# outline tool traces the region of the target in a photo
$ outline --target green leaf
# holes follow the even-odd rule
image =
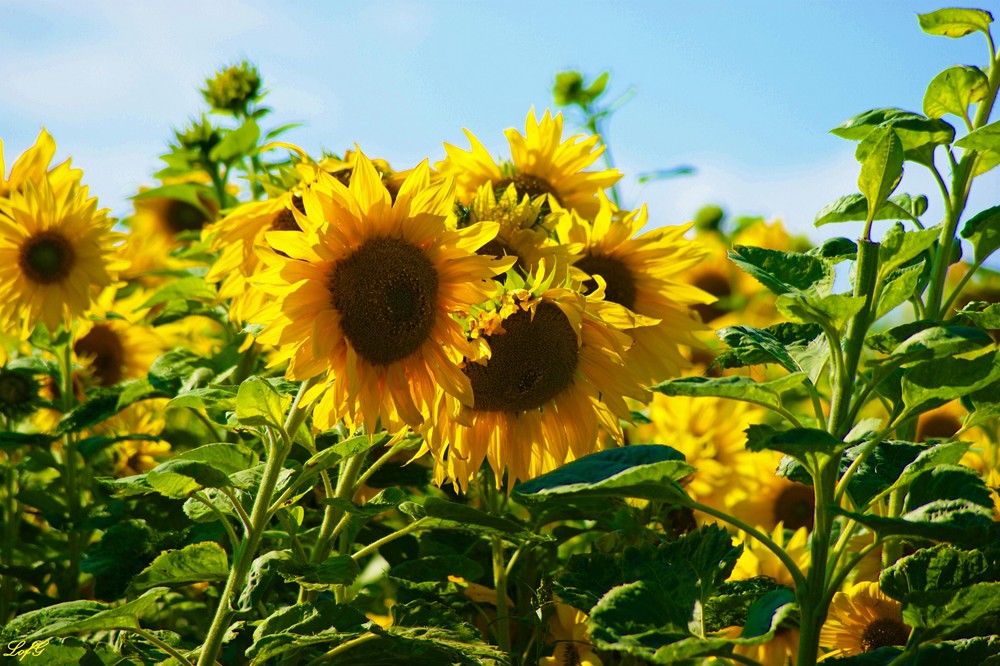
[[[974,150],[978,152],[977,160],[972,175],[976,177],[991,170],[1000,163],[1000,120],[976,129],[955,143],[956,146],[965,150]]]
[[[217,293],[214,285],[206,282],[204,278],[192,276],[174,281],[159,289],[140,307],[149,308],[177,299],[184,300],[197,300],[210,303],[216,299]]]
[[[175,499],[185,499],[195,492],[205,488],[219,488],[233,486],[227,474],[217,469],[210,464],[194,460],[187,460],[176,457],[157,466],[146,474],[147,480],[151,487],[162,495]]]
[[[767,330],[743,326],[735,326],[721,329],[717,331],[717,335],[741,361],[747,364],[766,363],[777,362],[790,372],[794,372],[801,369],[785,349],[785,343]],[[808,338],[807,343],[822,332],[816,327],[799,327],[791,330],[787,327],[794,325],[785,324],[785,328],[780,330],[786,331],[795,335],[806,329],[812,335]]]
[[[171,396],[176,395],[185,384],[192,384],[191,379],[196,373],[202,376],[206,374],[214,375],[211,364],[208,360],[188,349],[177,348],[162,355],[155,359],[149,368],[149,382],[155,388]],[[208,376],[204,378],[206,382],[212,377]]]
[[[139,618],[158,604],[160,598],[170,591],[168,587],[154,587],[137,598],[120,606],[110,607],[101,603],[103,610],[86,618],[57,621],[29,635],[27,640],[35,640],[47,637],[87,632],[91,633],[110,630],[140,629]]]
[[[776,306],[779,312],[793,321],[800,323],[809,323],[831,327],[837,330],[843,328],[847,321],[863,308],[866,299],[862,296],[856,297],[845,294],[835,294],[821,295],[805,292],[790,292],[779,296],[776,300]]]
[[[971,303],[958,313],[967,318],[979,328],[987,331],[1000,329],[1000,304],[987,304],[983,302]]]
[[[777,430],[769,425],[755,424],[747,428],[747,440],[746,447],[751,451],[757,452],[765,450],[774,450],[799,459],[803,459],[805,453],[822,453],[831,455],[845,448],[847,444],[842,440],[833,436],[824,430],[811,428],[794,428],[786,430]]]
[[[745,625],[741,634],[742,638],[750,638],[766,635],[774,631],[775,626],[774,619],[781,609],[795,603],[795,594],[793,590],[783,587],[770,592],[756,602],[751,608]]]
[[[894,488],[906,488],[920,473],[946,465],[956,465],[969,448],[969,442],[951,441],[938,443],[920,451],[912,461],[906,465],[892,486]]]
[[[423,504],[425,515],[429,517],[471,526],[483,527],[503,533],[514,534],[523,531],[523,527],[512,521],[496,516],[491,515],[470,506],[432,497],[428,497]]]
[[[728,253],[728,258],[774,293],[780,295],[792,291],[814,289],[820,292],[827,291],[832,287],[834,276],[833,268],[826,262],[814,256],[806,254],[739,245],[735,245]]]
[[[230,411],[235,410],[236,392],[236,387],[209,386],[209,387],[196,388],[180,393],[168,402],[168,407],[188,407],[198,409],[216,409]]]
[[[865,507],[877,495],[885,491],[897,482],[904,469],[914,461],[929,446],[922,444],[894,441],[881,441],[870,453],[856,470],[848,483],[847,492],[854,507]],[[867,443],[863,442],[846,450],[841,463],[841,476],[867,447]]]
[[[990,491],[975,470],[957,465],[939,465],[916,474],[910,483],[904,503],[903,510],[907,512],[913,511],[938,500],[963,500],[992,511],[993,503]]]
[[[360,572],[359,566],[353,558],[347,555],[335,555],[318,564],[301,564],[290,561],[283,561],[278,567],[277,571],[284,580],[296,583],[308,590],[327,590],[336,586],[349,585],[353,582]]]
[[[203,542],[188,545],[178,550],[166,550],[131,580],[128,590],[129,596],[155,586],[165,586],[169,587],[207,581],[213,582],[226,580],[230,571],[226,552],[216,542]]]
[[[200,184],[187,182],[189,183],[173,183],[141,191],[132,197],[133,200],[158,199],[157,198],[178,200],[189,204],[200,210],[206,219],[213,219],[213,213],[206,208],[203,198],[212,198],[209,188]]]
[[[817,214],[814,220],[814,226],[818,227],[826,224],[856,221],[866,221],[868,214],[868,202],[863,194],[857,193],[844,196],[822,208]],[[873,219],[878,220],[913,220],[917,218],[911,210],[912,200],[909,194],[900,194],[890,197],[876,212]]]
[[[634,497],[672,501],[684,496],[676,482],[693,472],[694,468],[683,461],[683,455],[668,446],[656,445],[640,445],[605,450],[582,457],[546,474],[515,486],[514,491],[520,498],[537,499],[552,495],[601,496],[614,497]]]
[[[933,162],[933,150],[935,146],[951,144],[954,140],[954,128],[945,121],[938,119],[930,119],[918,114],[896,108],[883,108],[867,111],[850,119],[832,131],[835,135],[848,139],[862,142],[855,153],[859,162],[863,162],[869,157],[877,139],[882,137],[874,131],[884,132],[890,128],[899,139],[904,159],[928,164]]]
[[[948,68],[937,75],[929,84],[923,102],[924,113],[930,118],[939,118],[948,113],[967,119],[969,105],[983,100],[987,94],[989,86],[986,74],[976,67],[959,65]]]
[[[746,625],[750,610],[757,601],[776,589],[786,589],[771,578],[763,576],[743,580],[733,580],[723,583],[705,605],[704,614],[706,631],[713,632],[720,631],[729,627]]]
[[[699,377],[688,377],[664,381],[651,389],[669,396],[718,397],[733,399],[749,402],[771,408],[781,408],[781,394],[798,387],[805,381],[807,375],[803,372],[791,374],[765,382],[757,382],[746,376],[731,376],[715,378]]]
[[[941,225],[914,231],[905,231],[901,224],[894,224],[886,233],[881,242],[879,249],[879,277],[883,279],[897,269],[906,265],[935,244],[941,232]]]
[[[8,641],[23,640],[28,636],[55,623],[65,623],[85,620],[104,610],[108,605],[88,600],[78,600],[54,604],[38,609],[21,613],[16,616],[5,625],[0,626],[0,645],[6,646]]]
[[[961,232],[961,236],[971,242],[974,247],[974,262],[981,263],[1000,248],[1000,206],[995,206],[979,213],[967,221]]]
[[[365,518],[370,518],[396,508],[403,502],[407,500],[408,496],[404,491],[398,488],[391,487],[382,490],[366,502],[360,504],[336,498],[328,498],[323,500],[322,504],[335,506],[344,511]]]
[[[867,221],[873,220],[875,211],[882,207],[902,177],[904,156],[903,144],[891,125],[876,127],[858,146],[858,158],[862,164],[858,182],[859,189],[869,203],[869,215]]]
[[[303,485],[318,477],[324,471],[339,464],[341,460],[362,454],[375,446],[380,446],[389,440],[388,435],[383,434],[377,436],[361,435],[337,442],[319,451],[308,459],[303,465],[301,474],[296,481],[296,485]]]
[[[1000,639],[996,636],[982,636],[969,639],[921,644],[918,649],[900,661],[895,661],[903,652],[903,648],[892,646],[884,647],[850,657],[824,659],[823,664],[836,664],[840,666],[883,666],[892,663],[896,666],[925,666],[930,663],[936,666],[997,666],[997,662],[992,658],[1000,652]]]
[[[809,250],[808,254],[815,256],[837,263],[844,260],[855,259],[857,254],[857,244],[848,238],[840,237],[825,239],[820,245]],[[861,219],[865,219],[863,214]]]
[[[1000,379],[1000,356],[993,351],[973,359],[941,358],[923,362],[906,370],[902,378],[902,397],[906,409],[904,413],[907,418],[934,408],[983,388]]]
[[[233,443],[211,443],[176,454],[173,460],[191,460],[206,463],[227,476],[248,469],[256,463],[257,456],[253,450],[243,444]]]
[[[989,527],[992,521],[992,510],[964,500],[938,500],[906,513],[898,518],[894,518],[850,512],[834,508],[834,511],[853,519],[871,529],[883,537],[895,536],[912,537],[940,542],[975,545],[983,543],[988,539]]]
[[[441,555],[421,557],[404,561],[393,566],[388,573],[394,578],[417,583],[434,582],[444,582],[448,580],[448,576],[458,576],[469,582],[477,581],[484,576],[484,568],[474,560],[462,555]]]
[[[874,321],[879,319],[910,299],[916,291],[924,266],[922,261],[920,264],[897,270],[887,276],[878,301]]]
[[[882,332],[869,334],[865,342],[868,347],[884,354],[889,354],[897,347],[913,335],[924,329],[938,326],[940,322],[933,320],[918,320],[897,326]]]
[[[918,18],[921,29],[928,34],[957,38],[965,36],[977,30],[989,35],[989,26],[993,19],[992,15],[987,11],[977,9],[955,8],[944,8],[924,14],[918,14]]]
[[[976,328],[961,326],[936,326],[921,330],[908,338],[893,350],[890,355],[896,362],[905,360],[904,368],[917,362],[947,358],[981,349],[994,343],[992,338],[986,333]]]
[[[916,593],[945,590],[957,590],[975,583],[995,581],[1000,573],[996,563],[991,563],[981,551],[959,549],[949,544],[939,544],[929,548],[923,548],[882,570],[879,583],[882,591],[897,600],[905,601]]]
[[[259,377],[255,376],[249,378],[240,384],[236,399],[236,418],[241,424],[251,426],[263,426],[268,425],[280,430],[283,426],[286,403],[291,401],[285,400],[270,383]]]
[[[948,590],[922,594],[911,603],[903,604],[903,620],[916,630],[924,641],[960,637],[981,620],[1000,613],[1000,582],[984,582],[954,590]]]
[[[217,162],[226,163],[251,155],[260,136],[260,130],[256,123],[253,119],[247,119],[239,128],[225,133],[221,141],[212,148],[209,154],[210,159]]]
[[[56,431],[59,434],[76,433],[92,427],[118,413],[119,409],[118,404],[121,391],[117,388],[103,388],[87,396],[87,401],[70,411],[61,418]]]

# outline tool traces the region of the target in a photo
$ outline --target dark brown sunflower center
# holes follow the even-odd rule
[[[270,229],[274,231],[302,231],[299,226],[291,209],[286,208],[276,215],[271,224]]]
[[[25,373],[11,370],[0,370],[0,413],[6,413],[4,408],[18,407],[29,403],[36,398],[38,388],[32,378]]]
[[[940,413],[934,413],[918,421],[917,442],[923,442],[932,439],[947,439],[953,436],[961,427],[961,423],[959,419],[952,414]]]
[[[170,199],[165,206],[163,212],[164,222],[172,233],[177,234],[182,232],[200,230],[209,219],[203,210],[191,203],[174,199]]]
[[[504,333],[498,333],[485,337],[491,348],[491,357],[485,365],[468,362],[464,370],[471,382],[474,394],[474,409],[481,411],[521,412],[542,407],[571,384],[578,364],[579,352],[576,335],[566,315],[553,303],[543,302],[537,308],[533,318],[528,311],[519,311],[503,321]]]
[[[630,309],[634,309],[637,293],[635,276],[622,260],[612,256],[588,254],[574,265],[591,276],[600,275],[606,283],[605,299]],[[584,282],[584,289],[587,294],[593,291],[598,287],[596,281],[592,279]]]
[[[793,483],[780,492],[774,503],[774,516],[776,521],[783,522],[787,529],[796,530],[802,527],[812,530],[814,522],[814,512],[815,502],[813,490],[810,486],[800,483]]]
[[[119,383],[124,377],[125,350],[121,339],[117,333],[109,327],[99,324],[74,344],[74,350],[78,356],[91,358],[94,374],[101,386],[109,387]]]
[[[434,325],[438,286],[438,274],[433,264],[421,249],[400,238],[374,238],[368,240],[351,255],[337,263],[330,279],[331,302],[340,314],[342,331],[359,355],[374,365],[387,365],[400,360],[417,351],[427,339]]]
[[[553,656],[557,661],[560,666],[579,666],[582,662],[580,652],[575,644],[567,641],[559,644]]]
[[[71,272],[76,262],[76,254],[70,242],[61,234],[55,231],[44,231],[34,235],[25,242],[20,249],[18,261],[19,266],[27,278],[34,282],[47,285],[65,280]]]
[[[865,629],[860,641],[863,652],[869,652],[885,646],[901,646],[905,645],[909,636],[909,628],[900,621],[889,618],[880,618],[870,623]]]
[[[724,299],[732,295],[732,287],[725,275],[714,271],[708,271],[695,278],[692,285],[720,299]],[[691,306],[699,315],[702,321],[707,323],[721,316],[728,311],[717,301],[710,304],[696,304]]]
[[[555,189],[545,180],[529,174],[525,174],[521,173],[502,179],[496,183],[494,190],[498,197],[504,193],[511,184],[513,184],[519,199],[526,195],[533,199],[536,197],[547,194],[555,197],[558,202]]]

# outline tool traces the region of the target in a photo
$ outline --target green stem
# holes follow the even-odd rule
[[[14,546],[19,522],[18,509],[16,501],[17,471],[14,455],[14,450],[4,454],[6,468],[4,473],[5,479],[3,541],[2,549],[3,555],[2,564],[9,567],[14,565]],[[0,626],[5,625],[11,615],[16,597],[15,592],[18,582],[14,576],[2,576],[3,586],[0,595]],[[10,420],[4,416],[4,432],[10,432]]]
[[[498,646],[510,659],[511,651],[511,645],[509,619],[507,608],[507,574],[504,549],[502,538],[497,535],[491,538],[492,552],[492,558],[496,599],[497,618],[495,625],[497,632]]]
[[[368,555],[374,552],[380,547],[401,537],[424,528],[424,524],[429,520],[426,518],[421,518],[406,526],[367,545],[352,555],[352,559],[358,562]]]
[[[804,575],[792,558],[767,535],[739,519],[716,509],[693,500],[686,498],[678,503],[717,518],[741,530],[759,542],[767,548],[782,562],[795,582],[796,587],[803,585],[806,580]]]
[[[833,436],[841,437],[846,434],[851,425],[847,417],[850,412],[851,395],[854,389],[857,370],[870,322],[874,293],[878,275],[879,244],[863,239],[859,239],[854,291],[854,297],[865,297],[865,303],[859,312],[849,321],[844,342],[844,359],[843,374],[839,373],[833,389],[830,420],[828,430]]]
[[[193,666],[191,662],[182,654],[150,631],[138,627],[126,629],[135,633],[169,654],[183,666]]]
[[[291,439],[287,436],[288,426],[299,423],[305,418],[303,400],[304,395],[314,382],[310,380],[302,383],[286,420],[286,426],[278,439],[271,428],[266,429],[267,461],[250,516],[250,529],[245,538],[234,551],[233,566],[219,599],[218,607],[199,657],[198,666],[210,666],[214,663],[236,611],[232,604],[234,596],[243,590],[250,567],[254,559],[264,531],[270,519],[270,503],[286,458],[292,447]]]
[[[67,508],[69,516],[68,534],[69,548],[69,565],[65,575],[63,598],[68,600],[77,598],[79,591],[80,562],[82,555],[82,548],[80,527],[82,506],[79,470],[77,464],[76,435],[68,432],[64,438],[64,460]],[[62,382],[60,399],[63,415],[69,413],[76,405],[73,383],[72,343],[75,326],[70,330],[68,340],[60,354],[60,369]]]
[[[886,543],[883,549],[882,557],[883,569],[895,563],[903,555],[903,543],[897,539]],[[897,518],[902,515],[905,495],[905,489],[899,488],[890,493],[889,500],[888,514],[890,518]]]
[[[988,256],[983,256],[970,267],[963,276],[959,283],[943,304],[941,308],[942,313],[947,313],[956,299],[977,270],[983,265]]]
[[[196,500],[208,507],[216,516],[219,521],[223,526],[229,539],[231,548],[235,549],[239,543],[239,539],[232,527],[227,517],[210,501],[200,492],[191,496]]]
[[[219,489],[230,501],[244,528],[244,533],[248,534],[251,528],[251,520],[237,497],[231,488],[226,488],[224,487]]]
[[[375,639],[379,638],[378,634],[369,633],[345,642],[307,663],[306,666],[316,666],[357,646]]]

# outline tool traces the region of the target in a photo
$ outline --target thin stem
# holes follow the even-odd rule
[[[954,302],[974,274],[983,264],[988,257],[984,256],[974,263],[962,277],[959,283],[942,305],[941,308],[942,313],[946,313],[951,307]]]
[[[823,602],[826,606],[831,602],[834,595],[840,589],[847,577],[862,560],[870,553],[883,544],[882,540],[876,538],[873,542],[864,547],[847,562],[844,567],[835,573],[831,579],[828,587],[823,596]]]
[[[797,587],[805,584],[806,579],[802,571],[786,552],[780,547],[767,535],[739,519],[723,512],[685,497],[678,503],[698,511],[708,514],[736,527],[755,539],[767,548],[779,559],[789,572]]]
[[[235,495],[231,488],[223,487],[219,489],[230,501],[244,528],[245,534],[249,534],[251,527],[251,521],[250,517],[246,512],[241,503]]]
[[[306,666],[317,666],[323,662],[328,660],[364,643],[377,639],[379,636],[373,633],[368,633],[361,636],[345,642],[307,663]]]
[[[813,408],[817,419],[821,425],[821,428],[826,429],[827,427],[827,420],[822,408],[820,397],[817,389],[813,382],[807,379],[804,383],[809,393]]]
[[[834,502],[839,506],[850,481],[857,470],[864,461],[884,439],[887,434],[896,426],[896,422],[894,421],[884,428],[871,440],[865,444],[863,449],[859,453],[839,480],[835,489]]]
[[[359,487],[365,484],[368,479],[373,474],[384,464],[390,460],[401,450],[407,448],[408,442],[399,435],[393,438],[398,440],[390,444],[390,448],[357,478],[356,485]]]
[[[194,666],[185,656],[151,632],[141,628],[137,627],[126,630],[135,633],[169,654],[183,666]]]
[[[507,607],[507,573],[503,542],[501,537],[495,536],[491,539],[494,580],[496,597],[497,619],[495,625],[497,632],[498,646],[507,656],[511,655],[511,645],[509,619]]]
[[[369,544],[352,555],[352,559],[358,562],[365,557],[375,551],[380,547],[401,537],[424,528],[424,524],[429,520],[425,517],[417,520],[412,523]]]
[[[239,545],[239,540],[228,519],[223,512],[219,509],[200,492],[198,492],[191,497],[208,507],[216,516],[219,521],[223,526],[228,536],[231,548],[235,549]]]
[[[64,465],[66,476],[67,505],[69,516],[69,564],[66,574],[66,589],[63,597],[69,599],[77,599],[79,588],[79,570],[82,553],[80,528],[81,492],[77,463],[76,437],[75,433],[65,433]],[[69,337],[60,354],[62,392],[60,397],[63,415],[69,413],[76,405],[73,382],[72,343],[75,326],[69,332]]]
[[[279,511],[275,514],[289,536],[293,550],[295,551],[297,558],[301,563],[307,561],[307,556],[303,547],[297,535],[287,510],[283,511]]]

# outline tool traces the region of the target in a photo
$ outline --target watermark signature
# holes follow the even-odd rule
[[[51,639],[33,641],[29,644],[26,640],[14,641],[7,643],[6,649],[1,656],[12,656],[16,657],[32,655],[35,656],[40,656],[45,649],[50,643]]]

